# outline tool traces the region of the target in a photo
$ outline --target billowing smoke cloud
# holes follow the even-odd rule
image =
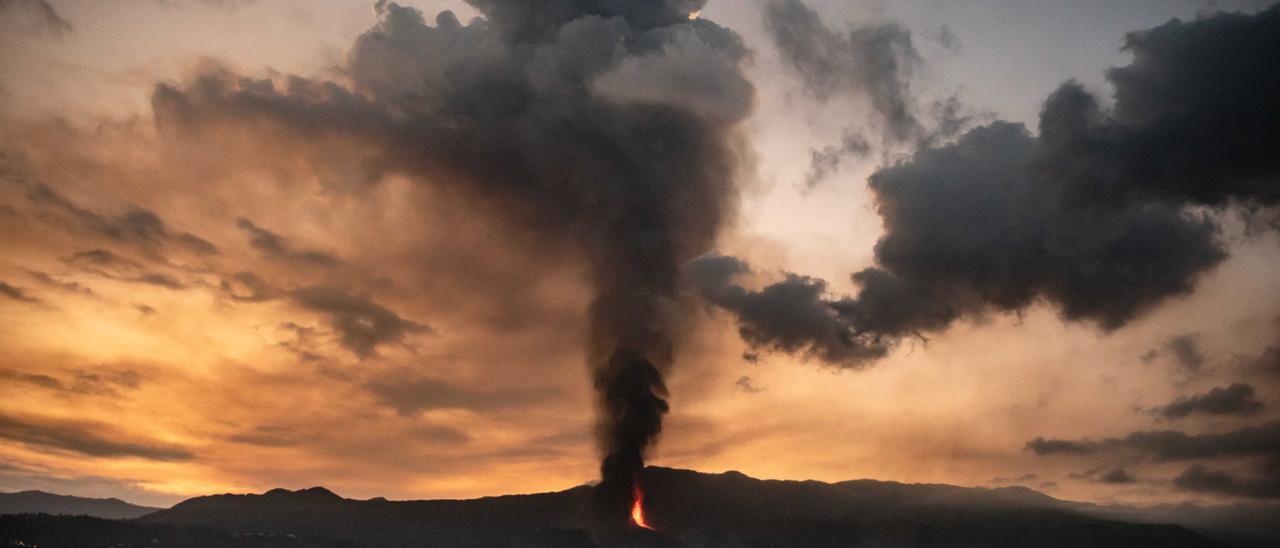
[[[740,152],[735,125],[750,111],[754,92],[738,66],[746,52],[735,34],[707,20],[690,17],[706,0],[469,0],[484,16],[464,25],[445,11],[429,26],[417,10],[379,1],[379,22],[354,43],[345,70],[351,85],[292,77],[282,84],[210,70],[183,87],[159,85],[152,96],[157,125],[164,132],[190,135],[244,127],[319,147],[340,143],[359,153],[369,180],[395,173],[459,191],[525,229],[576,242],[589,263],[595,298],[590,308],[589,357],[601,407],[600,439],[605,454],[600,498],[608,519],[624,522],[647,450],[659,432],[666,407],[663,374],[673,362],[674,295],[679,266],[708,248],[730,210]]]
[[[1280,204],[1280,105],[1280,73],[1268,68],[1255,52],[1280,49],[1280,6],[1255,15],[1219,13],[1188,22],[1176,21],[1126,36],[1125,49],[1133,54],[1133,63],[1106,72],[1116,94],[1110,109],[1076,83],[1067,82],[1048,97],[1042,108],[1038,137],[1019,124],[1000,121],[972,129],[950,144],[919,149],[909,160],[879,170],[868,180],[886,231],[875,247],[876,266],[853,274],[858,293],[848,299],[826,296],[824,282],[795,275],[755,293],[746,289],[733,278],[748,269],[741,263],[709,255],[690,265],[698,289],[708,300],[736,314],[746,341],[754,346],[808,355],[836,365],[857,366],[885,355],[901,338],[944,329],[957,319],[994,311],[1015,312],[1041,301],[1055,306],[1065,320],[1089,322],[1108,330],[1118,328],[1161,302],[1191,292],[1200,276],[1226,258],[1219,227],[1205,207],[1269,208]]]

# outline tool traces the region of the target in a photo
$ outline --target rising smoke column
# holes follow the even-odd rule
[[[678,266],[708,249],[733,203],[735,170],[740,161],[736,125],[750,110],[754,92],[738,66],[747,53],[735,33],[693,15],[706,0],[468,0],[484,15],[465,25],[446,10],[429,26],[418,10],[378,1],[379,22],[356,41],[342,70],[350,82],[332,82],[292,77],[279,81],[251,79],[217,69],[207,70],[184,86],[157,85],[152,100],[159,130],[177,137],[251,132],[276,146],[318,149],[324,158],[350,158],[371,183],[391,173],[458,190],[523,228],[576,243],[588,260],[595,298],[590,308],[588,356],[600,403],[599,436],[603,451],[601,509],[615,524],[625,522],[645,453],[658,434],[666,407],[663,376],[673,362],[672,322]]]

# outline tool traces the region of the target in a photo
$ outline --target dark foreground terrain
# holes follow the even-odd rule
[[[70,515],[85,515],[110,519],[130,519],[140,517],[162,509],[158,508],[134,505],[118,499],[96,499],[53,494],[40,491],[23,491],[14,493],[0,493],[0,514],[29,513],[63,514]]]
[[[348,500],[322,488],[291,491],[276,489],[260,495],[219,495],[193,498],[170,508],[127,520],[29,514],[0,516],[0,542],[47,546],[704,546],[1190,546],[1268,545],[1278,539],[1273,531],[1191,529],[1167,523],[1139,523],[1153,518],[1132,511],[1060,501],[1025,488],[978,489],[938,485],[913,485],[865,480],[834,483],[757,480],[738,473],[710,474],[651,467],[645,473],[647,515],[657,534],[637,529],[608,535],[587,526],[591,487],[579,487],[562,492],[453,501]]]

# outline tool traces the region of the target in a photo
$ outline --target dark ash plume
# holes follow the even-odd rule
[[[1280,101],[1280,74],[1255,52],[1280,50],[1280,5],[1253,16],[1219,12],[1190,22],[1175,21],[1127,36],[1125,49],[1133,55],[1133,63],[1106,72],[1117,99],[1110,109],[1076,83],[1067,81],[1045,100],[1037,136],[1019,124],[999,121],[967,131],[953,143],[922,148],[906,161],[879,170],[868,180],[886,231],[875,247],[876,266],[852,274],[858,292],[850,297],[826,296],[824,281],[794,275],[759,292],[748,291],[733,280],[734,270],[713,269],[722,276],[702,276],[698,288],[708,300],[734,313],[749,345],[790,352],[798,351],[838,366],[859,366],[884,355],[901,339],[947,328],[954,320],[996,312],[1019,312],[1040,301],[1054,306],[1065,320],[1093,323],[1105,330],[1117,329],[1165,300],[1192,292],[1199,277],[1227,257],[1218,226],[1206,208],[1273,208],[1280,201]],[[796,2],[776,2],[773,9],[788,8],[796,20],[812,20],[811,12]],[[822,64],[812,60],[814,82],[834,85],[821,69]],[[804,44],[823,39],[792,32],[787,36]]]
[[[464,25],[450,12],[440,13],[431,27],[417,10],[379,1],[379,22],[355,42],[345,67],[351,86],[292,77],[281,83],[210,70],[185,87],[159,85],[152,96],[157,124],[163,133],[220,138],[219,129],[250,127],[281,142],[320,148],[333,157],[349,149],[367,151],[356,160],[373,181],[386,174],[400,174],[457,191],[483,204],[518,227],[578,244],[589,265],[595,297],[591,307],[588,357],[601,408],[600,441],[605,453],[600,508],[611,523],[624,525],[646,450],[657,436],[666,407],[662,375],[672,365],[674,348],[672,324],[678,266],[709,248],[735,197],[735,172],[742,156],[736,126],[751,109],[754,91],[738,66],[747,52],[734,32],[690,14],[704,6],[706,0],[469,0],[484,16]],[[332,150],[334,141],[356,145]]]

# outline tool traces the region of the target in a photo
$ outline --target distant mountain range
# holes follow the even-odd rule
[[[58,515],[80,515],[108,519],[131,519],[155,512],[161,509],[131,504],[116,498],[101,499],[97,498],[87,498],[55,494],[32,490],[12,493],[0,493],[0,514],[29,513],[42,513]]]
[[[605,532],[589,525],[591,487],[581,486],[561,492],[464,500],[402,501],[345,499],[321,487],[292,491],[277,489],[258,495],[217,495],[193,498],[169,508],[124,521],[60,516],[0,516],[0,543],[17,541],[50,546],[140,546],[154,544],[174,546],[861,546],[1185,546],[1274,545],[1280,534],[1262,511],[1259,531],[1245,524],[1222,536],[1206,525],[1197,532],[1179,525],[1150,523],[1151,517],[1135,510],[1062,501],[1022,487],[990,489],[863,480],[836,482],[757,480],[735,472],[716,474],[650,467],[645,472],[647,518],[657,531],[634,530]]]

